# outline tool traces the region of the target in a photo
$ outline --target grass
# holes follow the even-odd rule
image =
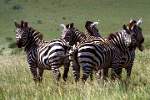
[[[150,19],[150,12],[149,14],[150,9],[149,4],[150,4],[150,0],[0,0],[0,100],[42,100],[40,99],[49,100],[99,100],[99,99],[106,100],[150,100],[150,61],[150,37],[149,33]],[[10,44],[15,43],[14,20],[18,21],[25,20],[29,22],[29,24],[42,33],[43,33],[45,39],[50,40],[59,37],[61,33],[61,29],[58,25],[62,23],[67,23],[74,22],[76,27],[81,31],[85,31],[84,26],[86,20],[96,21],[100,20],[98,27],[101,31],[103,36],[105,36],[111,32],[119,31],[124,23],[125,24],[129,22],[130,18],[136,19],[141,17],[143,18],[143,22],[142,26],[143,32],[145,39],[145,51],[141,53],[142,52],[137,51],[131,79],[130,83],[126,87],[126,85],[120,82],[111,82],[111,81],[104,83],[100,81],[95,80],[92,82],[89,81],[84,85],[81,83],[75,85],[71,70],[70,72],[68,80],[66,83],[61,80],[59,85],[56,85],[53,80],[51,71],[45,71],[43,83],[39,86],[36,86],[34,83],[26,61],[25,54],[11,55],[14,49],[9,48]],[[12,41],[8,41],[11,37]],[[125,71],[123,75],[125,78]]]
[[[45,39],[49,40],[54,38],[58,38],[59,37],[61,33],[61,29],[58,25],[62,23],[67,23],[74,22],[78,29],[82,30],[80,31],[85,31],[84,26],[86,20],[91,20],[95,21],[100,20],[100,24],[98,27],[101,31],[103,35],[109,34],[110,32],[114,32],[119,30],[122,26],[124,24],[128,23],[131,18],[135,19],[140,18],[142,17],[144,22],[142,26],[144,35],[145,37],[145,45],[148,49],[150,47],[150,43],[148,39],[150,38],[149,32],[150,20],[149,21],[150,15],[150,6],[149,8],[150,1],[148,0],[122,0],[124,1],[116,0],[84,0],[71,0],[73,1],[67,0],[62,0],[64,1],[56,0],[20,0],[0,0],[0,32],[0,41],[5,41],[3,40],[7,37],[12,37],[15,41],[15,34],[14,30],[15,28],[14,23],[13,23],[15,19],[16,21],[25,20],[29,22],[31,26],[32,26],[44,34]]]
[[[129,84],[125,85],[124,83],[118,82],[110,82],[112,81],[105,82],[94,80],[92,83],[89,79],[85,85],[83,85],[81,81],[77,84],[74,83],[74,80],[72,75],[72,71],[70,71],[68,80],[65,84],[61,78],[60,84],[56,85],[54,81],[52,76],[52,72],[48,70],[44,72],[44,79],[42,84],[38,86],[33,83],[32,77],[27,65],[25,56],[21,55],[1,56],[0,57],[0,64],[1,62],[0,69],[0,99],[2,100],[6,99],[7,100],[13,100],[11,99],[20,100],[51,100],[100,100],[98,99],[107,100],[142,100],[149,100],[150,98],[150,79],[150,62],[149,64],[150,56],[150,50],[146,50],[143,52],[137,51],[136,54],[136,59],[133,68],[132,76]],[[125,71],[123,76],[125,77]]]

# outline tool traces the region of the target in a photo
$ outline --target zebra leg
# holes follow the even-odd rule
[[[78,82],[80,77],[80,66],[77,64],[73,62],[71,62],[71,65],[73,69],[73,73],[75,80],[75,82]]]
[[[69,68],[70,63],[65,63],[64,66],[64,71],[63,75],[63,79],[65,82],[68,76]]]
[[[93,81],[93,71],[91,71],[90,76],[90,80]]]
[[[42,79],[43,75],[44,69],[40,68],[38,70],[38,81],[41,82],[42,82],[42,81],[43,77]]]
[[[127,80],[130,79],[131,74],[132,66],[130,66],[126,68],[127,74]]]
[[[70,55],[69,54],[70,65],[72,68],[75,81],[76,82],[78,82],[80,77],[80,66],[77,60],[77,52],[78,52],[76,48],[72,50],[71,49],[69,53]]]
[[[61,76],[59,69],[59,67],[53,66],[51,67],[55,80],[58,81],[59,81]]]
[[[102,68],[103,74],[103,80],[107,80],[108,76],[108,68],[104,68],[103,70]]]
[[[33,77],[34,82],[37,83],[39,81],[38,78],[37,67],[33,66],[31,66],[29,67]]]
[[[91,66],[85,65],[87,66],[83,66],[82,68],[83,72],[82,80],[85,84],[85,82],[89,76],[92,72],[93,70]]]
[[[111,79],[115,80],[116,78],[121,79],[122,69],[123,68],[117,67],[116,68],[112,68],[111,71]]]

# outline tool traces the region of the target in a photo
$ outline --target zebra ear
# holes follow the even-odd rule
[[[68,24],[67,23],[66,28],[69,28],[71,26]]]
[[[127,30],[127,27],[124,23],[123,28],[125,30]]]
[[[17,28],[19,28],[21,26],[15,21],[14,23]]]
[[[19,26],[23,28],[24,24],[24,22],[25,21],[21,20],[21,25]]]
[[[63,27],[63,30],[66,30],[66,26],[64,24],[60,24],[61,27]]]
[[[74,23],[71,23],[70,26],[70,28],[73,28],[74,27]]]
[[[89,26],[94,22],[88,21],[86,21],[85,26],[85,27],[87,30],[91,27]]]
[[[142,18],[141,18],[137,21],[136,25],[139,26],[142,22]]]
[[[25,21],[23,27],[28,27],[28,23],[26,22]]]
[[[99,24],[99,22],[94,22],[89,26],[92,27]]]
[[[130,19],[130,23],[132,23],[133,19]]]
[[[131,20],[133,21],[128,24],[128,28],[129,30],[133,30],[134,26],[136,25],[136,21],[135,20]]]

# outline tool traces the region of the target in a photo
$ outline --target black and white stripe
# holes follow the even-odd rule
[[[83,75],[82,79],[85,81],[92,72],[94,70],[98,71],[99,70],[104,69],[108,69],[110,67],[114,68],[122,66],[124,64],[129,64],[131,60],[127,58],[123,59],[122,58],[127,55],[127,56],[129,55],[129,51],[128,50],[131,43],[131,38],[132,36],[128,29],[127,31],[125,24],[124,26],[124,29],[122,31],[114,33],[115,34],[110,34],[110,35],[107,40],[104,41],[100,40],[95,41],[95,40],[88,42],[85,43],[78,47],[78,51],[76,57],[77,60],[79,65],[81,66],[83,71]],[[79,74],[78,71],[76,74]],[[78,77],[76,78],[78,81]],[[126,72],[129,73],[128,71]],[[128,69],[128,67],[126,68]],[[80,75],[76,75],[78,76]]]
[[[133,63],[135,58],[135,51],[137,47],[140,51],[143,51],[144,49],[143,45],[144,41],[143,32],[142,34],[142,29],[140,27],[141,22],[142,24],[142,19],[137,20],[139,21],[134,20],[130,20],[129,24],[127,26],[129,30],[133,33],[132,38],[132,43],[129,48],[129,54],[121,58],[124,59],[125,57],[128,58],[130,60],[130,64],[126,64],[126,66],[130,68],[128,71],[129,71],[129,75],[127,76],[130,76],[132,68]],[[115,77],[121,78],[122,68],[114,68],[116,69],[111,69],[113,70],[112,73],[111,77],[114,79],[117,78]]]
[[[64,65],[64,72],[63,79],[66,80],[68,71],[69,71],[69,61],[67,56],[66,58],[68,47],[63,39],[59,39],[48,42],[43,40],[41,33],[37,31],[30,27],[28,27],[28,23],[23,21],[21,21],[21,24],[19,24],[15,22],[16,30],[16,38],[18,47],[20,48],[24,47],[27,55],[27,59],[29,66],[30,69],[33,76],[33,79],[36,81],[42,81],[42,78],[43,72],[45,69],[52,70],[55,78],[57,79],[55,80],[59,80],[60,76],[59,66]]]
[[[75,70],[81,71],[78,68],[79,66],[76,60],[76,56],[75,58],[77,47],[78,49],[78,46],[88,41],[94,40],[97,41],[97,39],[100,40],[98,39],[102,40],[101,36],[99,35],[98,30],[95,25],[99,23],[97,22],[95,22],[87,21],[85,25],[85,27],[87,30],[87,32],[85,33],[79,31],[79,30],[75,28],[73,23],[68,26],[63,25],[65,24],[60,25],[63,26],[64,30],[62,31],[66,33],[67,34],[63,34],[63,37],[72,47],[69,53],[70,54],[69,59],[70,57],[70,65],[71,65],[73,69],[73,73],[75,77],[80,77],[76,75],[79,75],[77,74],[76,74]],[[67,30],[70,29],[68,30],[73,32],[69,32],[69,33],[65,31],[69,31]],[[92,78],[92,73],[91,75],[91,80]]]

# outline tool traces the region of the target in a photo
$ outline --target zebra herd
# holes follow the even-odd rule
[[[42,34],[34,29],[28,25],[28,22],[22,21],[19,23],[15,22],[16,30],[16,43],[19,48],[24,48],[27,56],[27,60],[29,65],[29,68],[33,76],[33,80],[36,82],[41,82],[44,70],[52,70],[55,81],[59,81],[61,74],[59,69],[63,64],[64,68],[63,75],[63,80],[66,82],[69,70],[69,67],[72,67],[74,76],[75,82],[78,82],[80,78],[80,72],[82,68],[82,81],[85,82],[89,76],[92,78],[94,73],[100,78],[107,79],[108,77],[108,71],[111,67],[111,78],[113,79],[117,78],[121,79],[122,68],[125,68],[127,73],[127,79],[131,78],[130,77],[132,68],[135,56],[135,51],[137,47],[140,51],[144,51],[143,42],[144,44],[144,39],[140,25],[142,22],[142,19],[137,20],[132,20],[127,24],[122,26],[122,28],[120,31],[112,33],[107,37],[102,37],[98,30],[96,26],[98,22],[87,21],[85,25],[87,32],[82,32],[77,29],[74,25],[74,23],[66,24],[68,25],[60,24],[63,28],[61,38],[50,41],[44,41]]]

